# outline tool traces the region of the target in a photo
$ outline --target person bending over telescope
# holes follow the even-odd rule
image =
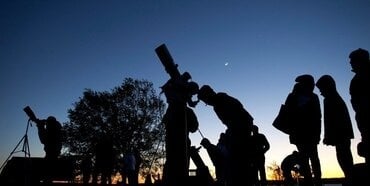
[[[281,168],[283,172],[284,181],[284,185],[287,186],[291,186],[295,185],[295,181],[292,175],[292,170],[296,175],[300,172],[299,168],[301,164],[301,160],[300,155],[298,151],[294,150],[291,154],[287,155],[283,160],[281,164]]]
[[[56,119],[54,116],[50,116],[45,120],[36,120],[35,122],[38,129],[38,133],[40,141],[44,146],[45,156],[46,159],[57,159],[61,152],[62,145],[61,140],[61,125]]]
[[[44,184],[48,185],[52,184],[53,175],[55,172],[58,158],[61,153],[62,144],[61,129],[62,128],[60,122],[56,120],[55,116],[50,116],[46,119],[38,119],[33,112],[29,106],[28,106],[23,109],[29,117],[29,120],[35,122],[38,130],[38,134],[40,141],[44,146],[45,155],[44,160],[45,158],[44,167],[44,174],[41,179]]]
[[[46,119],[42,119],[42,120],[37,118],[29,106],[28,106],[24,108],[24,110],[29,117],[29,120],[35,122],[38,130],[38,134],[40,141],[44,146],[45,155],[45,159],[48,159],[53,160],[58,158],[61,152],[62,145],[61,132],[61,127],[62,129],[60,122],[56,120],[55,116],[50,116]]]

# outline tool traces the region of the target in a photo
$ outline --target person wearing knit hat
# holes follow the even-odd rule
[[[287,96],[285,103],[286,107],[289,108],[289,120],[292,124],[289,134],[289,140],[291,144],[294,144],[301,155],[302,159],[301,166],[301,174],[304,176],[303,185],[321,185],[321,178],[322,174],[317,145],[319,144],[321,135],[321,109],[318,95],[313,92],[315,85],[313,76],[308,74],[304,74],[296,77],[295,81],[294,90]],[[312,174],[310,168],[312,166]]]
[[[313,76],[309,74],[302,74],[304,75],[300,75],[296,77],[295,81],[298,83],[304,84],[304,87],[308,89],[308,91],[313,91],[315,86],[315,84]]]

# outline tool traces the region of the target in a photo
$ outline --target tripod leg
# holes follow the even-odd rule
[[[1,177],[2,181],[10,181],[13,183],[14,181],[18,183],[17,185],[19,185],[19,183],[21,183],[26,186],[32,185],[31,180],[33,181],[31,173],[32,172],[31,165],[30,151],[27,133],[28,132],[28,128],[30,124],[30,119],[28,123],[27,122],[26,132],[25,134],[17,144],[10,154],[1,166],[0,169],[1,174],[5,171],[2,169],[6,169],[5,172],[8,171],[8,173],[6,173],[10,180],[6,180],[6,177],[2,178]],[[18,165],[13,163],[9,165],[10,167],[8,168],[4,166],[8,164],[8,163],[13,154],[17,153],[18,152],[24,152],[25,159],[24,160],[23,169],[19,171],[14,172],[14,165]],[[23,182],[18,182],[19,180],[13,178],[17,178],[23,174],[24,178]],[[16,151],[19,147],[19,146],[23,141],[23,146],[21,150],[17,151]],[[18,162],[20,160],[15,158],[14,162]],[[40,182],[36,180],[38,182],[34,182],[36,183]]]
[[[0,168],[1,171],[3,168],[12,156],[15,152],[16,153],[17,148],[18,148],[22,141],[24,141],[26,139],[26,135],[25,134],[17,144],[10,154],[4,162]]]
[[[28,141],[28,137],[26,134],[25,136],[23,145],[22,149],[23,153],[24,151],[25,157],[30,157],[30,150]]]

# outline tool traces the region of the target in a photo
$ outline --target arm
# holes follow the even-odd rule
[[[35,120],[36,125],[38,129],[38,135],[41,143],[44,144],[46,143],[46,130],[45,125],[46,127],[46,122],[45,120],[41,120],[37,119],[38,120]]]

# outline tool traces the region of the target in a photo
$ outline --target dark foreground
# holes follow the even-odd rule
[[[323,186],[342,186],[343,180],[343,178],[331,178],[327,179],[323,179]],[[83,186],[83,184],[77,183],[54,183],[53,186]],[[269,181],[267,186],[283,186],[283,183],[280,181]],[[120,186],[123,184],[111,184],[111,186]],[[139,184],[139,186],[148,186],[145,184]],[[90,186],[92,186],[92,184],[87,185]],[[156,186],[154,183],[152,186]],[[217,186],[216,185],[215,183],[214,186]],[[296,185],[299,186],[299,184]],[[213,186],[213,185],[209,185],[212,186]]]
[[[323,179],[323,186],[342,186],[343,180],[343,178],[330,178],[326,179]],[[85,184],[79,183],[60,182],[55,182],[57,183],[52,183],[51,186],[93,186],[93,184],[83,185]],[[268,181],[268,185],[266,186],[283,186],[285,185],[281,182],[283,181]],[[138,185],[141,186],[161,186],[161,184],[146,184],[142,183]],[[32,186],[35,184],[20,184],[19,181],[16,185],[15,183],[14,186]],[[110,186],[120,186],[123,184],[121,183],[119,184],[110,184]],[[218,186],[215,184],[209,184],[211,185],[206,185],[209,186]],[[189,184],[192,185],[197,185],[197,186],[199,185],[195,183],[193,184]],[[10,185],[7,184],[7,186],[12,186],[12,184]],[[0,185],[3,185],[1,182]],[[41,186],[42,186],[42,184],[38,185]],[[295,185],[298,186],[299,186],[299,184]],[[102,184],[97,184],[100,185]]]
[[[51,185],[60,186],[81,186],[84,184],[78,183],[73,183],[74,177],[74,167],[70,160],[66,159],[61,159],[58,163],[55,170],[52,171],[52,173],[49,171],[45,171],[45,164],[41,158],[31,158],[13,157],[6,165],[2,170],[0,174],[0,185],[5,186],[41,186],[44,184],[40,184],[40,180],[46,175],[52,174],[53,180],[62,180],[62,182],[54,183]],[[358,186],[368,182],[369,175],[369,171],[366,170],[364,162],[359,164],[355,164],[354,175],[354,181],[353,186]],[[196,175],[190,177],[190,181],[189,185],[210,186],[216,186],[216,184],[209,184],[209,181],[203,182],[198,180],[205,180]],[[323,186],[342,186],[343,178],[332,178],[328,179],[322,179]],[[269,181],[267,186],[283,186],[282,181]],[[154,186],[159,186],[162,184],[148,184]],[[123,185],[121,184],[111,184],[114,185]],[[146,184],[139,184],[141,185],[146,186]]]

